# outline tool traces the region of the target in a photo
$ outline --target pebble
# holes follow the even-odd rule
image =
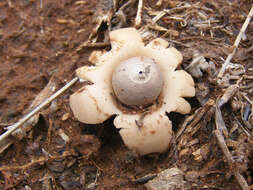
[[[167,169],[161,172],[157,175],[157,177],[145,184],[145,187],[149,190],[172,190],[177,189],[184,190],[188,190],[190,189],[187,183],[184,179],[184,174],[180,169],[176,168],[170,168],[172,169]]]

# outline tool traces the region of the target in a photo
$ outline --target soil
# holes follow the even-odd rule
[[[38,121],[31,132],[21,140],[15,139],[13,144],[0,155],[0,167],[17,166],[23,166],[36,160],[58,155],[57,159],[47,159],[32,166],[15,169],[11,169],[0,172],[0,189],[106,189],[146,189],[142,183],[135,180],[147,175],[157,173],[165,169],[177,166],[186,173],[186,177],[192,189],[241,189],[237,181],[232,174],[223,153],[220,149],[212,132],[214,130],[213,119],[207,118],[207,124],[200,129],[189,139],[198,141],[197,145],[188,151],[186,155],[181,152],[187,148],[180,148],[175,144],[164,154],[139,157],[126,148],[113,124],[113,118],[99,125],[89,125],[78,122],[73,116],[69,106],[69,96],[82,85],[78,82],[54,102],[54,106],[49,106],[42,112]],[[30,110],[29,106],[38,94],[43,90],[51,79],[55,82],[58,89],[75,76],[75,70],[82,66],[90,64],[88,60],[90,53],[98,48],[84,48],[80,51],[76,51],[84,41],[85,43],[96,26],[98,17],[109,11],[110,1],[41,0],[7,0],[0,2],[0,122],[0,132],[4,133],[5,127],[16,122]],[[158,23],[162,26],[179,33],[171,33],[170,39],[179,42],[174,44],[183,54],[184,60],[182,68],[192,60],[192,49],[197,49],[206,57],[215,63],[216,69],[221,67],[224,62],[221,58],[226,58],[229,52],[229,45],[232,45],[252,5],[252,1],[221,1],[217,0],[212,3],[205,1],[188,1],[192,3],[197,2],[215,11],[207,11],[206,17],[213,17],[223,22],[219,25],[225,25],[232,33],[214,29],[213,39],[208,29],[203,31],[204,36],[200,37],[200,31],[190,27],[186,29],[179,26],[179,21],[163,19]],[[233,61],[244,65],[246,69],[252,68],[253,61],[252,57],[253,27],[252,21],[246,32],[247,39],[242,42]],[[240,141],[246,161],[242,173],[249,185],[253,184],[252,178],[253,170],[252,141],[239,132],[234,139]],[[222,88],[216,86],[214,81],[209,82],[206,74],[204,79],[195,79],[195,83],[207,82],[210,92],[207,96],[216,99],[222,95]],[[146,0],[143,5],[154,10],[161,10],[165,8],[172,8],[185,1],[164,1],[161,6],[156,6],[154,2]],[[186,116],[171,113],[167,116],[172,120],[175,134],[180,127]],[[132,10],[126,10],[127,20],[125,26],[133,26],[138,2],[131,4]],[[203,155],[201,160],[196,159],[192,153],[207,144],[209,152]],[[200,100],[196,98],[191,98],[192,113],[202,106]],[[228,116],[230,111],[224,113],[227,126],[233,125]],[[63,131],[70,139],[67,145],[60,136]],[[147,10],[145,8],[143,25],[148,24],[145,20]],[[252,99],[252,90],[248,89],[248,96]],[[71,156],[63,156],[66,151],[70,152]],[[162,36],[163,32],[154,32],[158,36]],[[253,70],[247,70],[247,75],[252,74]],[[240,116],[240,111],[236,111],[236,116]],[[190,45],[191,49],[181,44]],[[225,110],[232,110],[228,106]]]

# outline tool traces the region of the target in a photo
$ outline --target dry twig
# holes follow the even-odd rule
[[[9,7],[12,8],[14,7],[11,1],[12,0],[7,0],[8,4]]]
[[[233,86],[228,87],[223,96],[217,101],[216,106],[215,116],[216,118],[216,125],[218,130],[227,137],[228,137],[228,131],[225,125],[225,123],[222,116],[221,111],[221,107],[230,100],[230,99],[237,91],[239,87],[237,84],[235,85],[231,85]]]
[[[233,50],[232,53],[229,54],[226,60],[222,66],[222,67],[218,75],[218,80],[222,78],[224,74],[226,69],[234,55],[238,47],[243,35],[245,32],[248,26],[253,15],[253,6],[252,6],[250,11],[240,31],[235,41],[233,46],[232,47]]]
[[[140,26],[141,22],[142,18],[141,20],[143,5],[143,0],[139,0],[138,4],[138,8],[137,13],[135,20],[135,26],[138,27]]]
[[[228,131],[227,129],[220,110],[223,105],[228,102],[237,91],[239,88],[240,87],[236,84],[231,86],[227,89],[222,97],[217,101],[216,106],[215,121],[217,130],[214,131],[214,133],[217,139],[217,141],[225,156],[227,160],[231,170],[232,170],[234,175],[242,189],[245,190],[248,188],[248,185],[246,181],[242,175],[240,173],[238,168],[236,167],[235,162],[226,144],[223,134],[226,136],[224,137],[228,137]]]
[[[217,139],[218,143],[224,154],[227,160],[231,170],[233,171],[234,175],[242,189],[245,190],[248,188],[248,185],[246,181],[242,175],[240,173],[237,167],[235,167],[235,162],[225,142],[225,140],[221,132],[222,131],[216,130],[214,132]]]
[[[40,0],[40,9],[43,9],[43,0]]]
[[[155,178],[156,176],[157,178],[157,174],[149,174],[147,175],[146,175],[137,179],[133,180],[132,182],[135,184],[142,184],[146,183],[151,180]]]
[[[0,123],[0,126],[4,126],[5,127],[10,125],[14,125],[13,124],[7,123]]]
[[[0,143],[0,154],[5,150],[12,144],[13,144],[13,139],[9,137],[7,138],[6,138],[2,141]]]
[[[52,77],[48,83],[44,88],[35,98],[25,113],[28,113],[42,103],[54,93],[57,87],[57,84],[54,77]],[[38,122],[40,114],[40,112],[33,116],[27,121],[18,129],[14,132],[13,131],[12,136],[14,136],[18,139],[23,139],[27,134]],[[9,128],[8,126],[7,130]]]
[[[32,111],[16,123],[8,128],[8,129],[5,133],[0,136],[0,145],[3,141],[3,140],[7,138],[8,137],[28,120],[36,114],[42,109],[44,108],[50,103],[64,92],[78,80],[78,77],[76,77],[73,79],[63,87],[47,99],[42,103],[39,105]]]
[[[233,113],[232,116],[235,120],[238,125],[248,137],[252,136],[250,134],[240,122]]]
[[[110,44],[109,42],[97,42],[95,43],[85,42],[81,44],[76,50],[78,52],[80,52],[82,49],[87,48],[103,48],[111,45]]]
[[[50,162],[54,160],[62,159],[67,157],[75,155],[74,152],[66,151],[62,154],[64,155],[57,156],[59,155],[56,156],[46,157],[39,158],[38,160],[35,160],[27,164],[20,166],[6,166],[0,167],[0,172],[5,171],[9,171],[22,170],[26,170],[34,166],[38,165],[42,165],[46,163],[46,162]]]

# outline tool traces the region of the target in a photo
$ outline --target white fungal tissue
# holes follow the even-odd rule
[[[86,66],[82,67],[77,70],[77,75],[80,79],[92,81],[92,85],[85,86],[70,96],[70,106],[76,118],[83,123],[92,124],[102,123],[113,115],[116,115],[114,122],[115,127],[120,129],[119,132],[126,146],[140,155],[152,153],[160,153],[166,151],[169,146],[172,134],[172,125],[165,113],[175,112],[186,114],[190,112],[192,106],[182,97],[193,97],[195,94],[194,82],[191,76],[186,72],[182,70],[176,70],[177,66],[182,62],[182,54],[173,47],[168,48],[168,42],[160,38],[155,39],[145,46],[140,35],[136,29],[132,28],[124,28],[110,32],[111,50],[107,52],[103,51],[93,51],[89,59],[95,66]]]

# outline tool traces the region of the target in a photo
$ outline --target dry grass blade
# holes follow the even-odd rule
[[[78,78],[79,77],[76,77],[73,79],[63,87],[47,99],[42,103],[39,105],[32,111],[16,123],[14,125],[10,126],[8,130],[3,134],[0,137],[0,143],[2,143],[4,139],[6,139],[8,137],[17,129],[28,120],[36,114],[42,109],[48,105],[50,103],[64,92],[76,82],[77,82]]]
[[[226,69],[234,55],[242,38],[242,37],[246,30],[248,26],[253,15],[253,6],[252,6],[250,11],[240,31],[235,41],[233,46],[232,47],[233,50],[232,53],[230,53],[222,66],[222,67],[218,75],[218,80],[222,78],[224,74]]]
[[[52,77],[46,86],[36,97],[32,103],[29,107],[28,110],[24,111],[27,113],[43,102],[43,101],[51,96],[55,90],[57,85],[54,79]],[[32,127],[36,125],[39,119],[40,112],[33,116],[27,121],[18,129],[11,134],[16,137],[21,140],[21,139],[25,137],[28,131],[30,131]],[[14,143],[14,139],[13,139],[9,137],[0,142],[0,154],[12,144]],[[10,125],[5,124],[5,126],[11,126],[14,124],[8,124]]]
[[[251,135],[247,130],[246,128],[245,130],[245,128],[236,117],[233,113],[232,116],[235,120],[238,125],[248,137],[251,137]]]
[[[53,94],[57,88],[57,84],[54,77],[53,76],[45,87],[35,98],[29,107],[27,111],[24,112],[27,113],[28,113],[33,109],[39,105]],[[31,130],[33,126],[34,126],[38,123],[40,112],[31,117],[27,122],[26,122],[18,129],[12,134],[14,136],[21,140],[22,139],[26,136],[27,132]]]
[[[40,9],[43,9],[43,0],[40,0]]]
[[[216,130],[214,132],[217,139],[219,145],[223,152],[234,175],[242,189],[244,190],[248,189],[248,185],[246,181],[243,176],[239,173],[238,168],[237,169],[234,165],[234,161],[235,162],[226,144],[223,136],[221,132],[222,131]]]
[[[0,126],[6,127],[11,125],[13,124],[7,123],[0,123]]]
[[[7,138],[6,138],[2,141],[0,143],[0,154],[5,150],[13,143],[13,139],[9,137]]]
[[[214,100],[210,99],[209,99],[203,107],[197,110],[196,110],[194,114],[186,118],[182,126],[178,131],[176,135],[176,139],[178,139],[186,128],[186,127],[192,129],[202,118],[210,109],[212,106],[213,108],[214,102],[215,104]]]
[[[7,0],[8,4],[9,7],[12,8],[14,7],[11,1],[12,0]]]
[[[222,97],[217,101],[216,106],[216,110],[215,114],[216,120],[216,126],[219,131],[227,137],[228,137],[228,131],[226,127],[221,113],[221,109],[220,109],[223,105],[229,101],[232,96],[236,93],[239,88],[240,87],[236,84],[231,86],[227,89]]]
[[[235,167],[235,162],[227,146],[223,135],[225,135],[225,137],[228,137],[228,131],[226,127],[225,123],[222,116],[221,110],[220,108],[232,98],[239,88],[240,87],[236,84],[231,86],[227,89],[222,97],[217,101],[216,106],[215,121],[217,130],[214,131],[214,133],[217,139],[217,141],[225,156],[231,169],[233,172],[233,174],[237,180],[242,189],[245,190],[248,188],[248,185],[246,181],[242,175],[240,173],[237,167]]]
[[[135,26],[138,27],[140,26],[141,22],[142,18],[141,20],[143,5],[143,0],[139,0],[137,14],[135,20]]]
[[[105,47],[110,46],[110,43],[108,42],[97,42],[95,43],[85,42],[81,44],[76,50],[78,52],[79,52],[85,48],[101,48]]]

